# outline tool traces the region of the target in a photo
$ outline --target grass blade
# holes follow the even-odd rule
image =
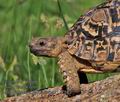
[[[62,17],[64,24],[64,25],[67,31],[68,29],[69,31],[69,28],[66,21],[64,16],[62,10],[60,3],[60,2],[61,1],[57,0],[57,3],[59,8],[60,16]]]

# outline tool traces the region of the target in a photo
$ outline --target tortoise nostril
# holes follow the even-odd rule
[[[29,46],[31,49],[34,45],[30,43]]]
[[[39,42],[40,47],[41,46],[44,46],[46,44],[44,43],[46,42],[43,41]]]

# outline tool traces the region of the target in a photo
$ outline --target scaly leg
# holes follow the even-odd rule
[[[73,57],[66,51],[67,52],[63,52],[63,53],[59,55],[59,59],[60,59],[58,63],[59,63],[61,71],[63,74],[64,81],[66,86],[66,90],[69,97],[70,96],[80,93],[80,80],[77,72],[78,70],[79,69],[75,67],[77,66],[75,65]]]

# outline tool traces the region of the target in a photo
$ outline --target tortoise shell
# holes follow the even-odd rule
[[[116,0],[112,0],[112,1],[109,0],[98,6],[90,10],[78,19],[76,23],[72,26],[65,36],[69,41],[68,51],[73,55],[75,55],[75,56],[86,60],[95,61],[113,61],[117,62],[120,61],[120,1]]]

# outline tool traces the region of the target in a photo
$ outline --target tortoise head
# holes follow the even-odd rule
[[[30,44],[29,45],[31,53],[32,53],[37,56],[42,56],[53,57],[57,57],[61,52],[66,50],[67,49],[67,45],[66,40],[64,37],[49,37],[45,38],[33,38]]]

